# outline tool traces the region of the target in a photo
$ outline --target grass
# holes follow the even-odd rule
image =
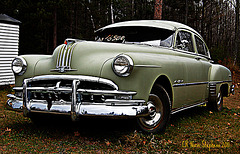
[[[33,124],[28,118],[24,118],[21,113],[10,111],[5,109],[4,104],[7,100],[6,95],[12,90],[8,87],[3,87],[0,91],[0,153],[50,153],[72,153],[70,152],[84,153],[168,153],[240,153],[240,147],[240,91],[238,88],[235,95],[225,99],[223,112],[210,112],[204,106],[195,108],[172,115],[168,126],[164,134],[144,134],[138,130],[135,120],[122,120],[100,119],[82,119],[78,122],[74,123],[69,120],[68,117],[62,117],[60,122],[57,117],[51,117],[51,123],[45,122],[40,125]]]

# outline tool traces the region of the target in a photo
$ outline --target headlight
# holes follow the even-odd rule
[[[115,74],[119,76],[129,76],[133,68],[133,61],[129,56],[125,55],[120,55],[116,57],[113,62],[112,67]]]
[[[27,64],[25,60],[21,57],[16,57],[12,62],[12,69],[14,73],[18,75],[22,75],[26,72],[27,66]]]

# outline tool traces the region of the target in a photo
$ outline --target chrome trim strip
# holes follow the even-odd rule
[[[77,92],[79,92],[83,94],[93,95],[91,94],[98,95],[136,95],[137,93],[138,92],[129,91],[125,91],[109,90],[99,90],[83,89],[77,89]],[[26,89],[29,91],[57,91],[72,92],[72,88],[64,87],[59,88],[57,87],[27,87]]]
[[[22,91],[23,89],[23,87],[14,87],[13,90],[18,91]]]
[[[186,110],[197,106],[206,104],[208,102],[202,102],[200,103],[194,104],[190,106],[183,107],[172,110],[171,113],[172,114],[178,113],[178,112]]]
[[[58,68],[59,64],[60,55],[61,51],[64,46],[64,43],[61,47],[59,52],[58,53],[56,64],[56,68]]]
[[[135,106],[141,105],[146,102],[143,100],[122,100],[110,99],[106,99],[105,102],[106,104],[111,105],[137,105]]]
[[[18,97],[16,97],[16,96],[12,94],[8,94],[7,97],[11,99],[21,100],[22,102],[22,98]]]
[[[134,65],[134,67],[141,67],[154,68],[163,68],[161,66],[155,65]]]
[[[208,83],[213,83],[218,84],[228,82],[232,82],[232,80],[229,80],[225,81],[211,81]]]
[[[60,54],[59,57],[58,66],[56,68],[60,67],[62,62],[63,53],[65,50],[66,47],[68,47],[64,44],[59,53]]]
[[[71,67],[70,64],[71,66],[71,61],[73,50],[78,43],[74,43],[71,49],[71,52],[69,53],[70,55],[69,59],[68,66]]]
[[[216,83],[212,82],[210,82],[208,88],[209,86],[209,98],[213,98],[216,97]]]
[[[230,81],[217,81],[203,82],[189,83],[175,84],[173,84],[173,87],[187,86],[199,85],[204,84],[214,83],[217,84],[228,82],[232,82],[232,80],[228,80]]]
[[[68,46],[66,44],[64,50],[62,54],[62,58],[61,61],[62,59],[61,64],[62,68],[64,66],[66,65],[64,65],[66,52],[68,51]]]
[[[106,84],[113,87],[114,89],[119,90],[119,87],[112,81],[107,79],[101,78],[99,78],[98,82],[104,84]]]
[[[68,62],[70,50],[72,49],[72,46],[69,46],[67,49],[66,54],[66,58],[64,60],[65,64],[64,65],[65,67],[70,68],[70,66],[68,66]]]
[[[77,80],[82,81],[97,82],[101,83],[106,84],[112,87],[116,90],[118,90],[119,89],[117,85],[113,82],[110,80],[97,77],[88,76],[80,75],[41,75],[43,76],[38,76],[31,78],[25,79],[30,82],[34,81],[38,81],[43,80],[41,81],[48,80]]]
[[[64,88],[50,87],[27,87],[27,90],[30,91],[61,91],[68,92],[72,92],[72,88],[64,87]]]
[[[215,81],[203,82],[189,83],[177,84],[173,84],[173,87],[186,86],[197,85],[206,84],[213,83],[218,84],[228,82],[232,82],[232,80],[227,80],[229,81]]]
[[[28,80],[32,81],[47,80],[75,80],[73,79],[83,81],[95,82],[98,82],[104,84],[106,84],[112,87],[116,90],[118,90],[119,89],[117,85],[113,82],[110,80],[97,77],[93,77],[80,75],[44,75],[42,76],[37,76],[32,78],[28,78]],[[23,87],[14,87],[13,90],[19,91],[23,90]],[[44,89],[46,88],[42,87],[40,88],[44,88]],[[35,87],[30,87],[33,88],[34,88]],[[28,88],[30,88],[29,86]],[[35,89],[31,89],[33,90]]]
[[[194,83],[187,83],[177,84],[173,84],[173,87],[188,86],[191,86],[204,84],[208,84],[210,82],[198,82]]]
[[[107,90],[92,90],[82,89],[78,89],[77,92],[80,92],[84,94],[86,93],[88,94],[92,94],[105,95],[103,94],[112,95],[136,95],[137,93],[138,92],[126,91],[121,91],[113,90],[115,91]]]
[[[77,69],[70,69],[72,68],[68,69],[67,67],[69,66],[65,67],[60,66],[56,69],[52,69],[50,70],[51,72],[56,71],[61,72],[59,73],[63,73],[67,71],[77,71]]]

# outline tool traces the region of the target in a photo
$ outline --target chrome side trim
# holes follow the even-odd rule
[[[171,113],[172,114],[178,113],[178,112],[186,110],[197,106],[206,104],[208,102],[202,102],[200,103],[194,104],[190,106],[183,107],[172,110]]]
[[[173,87],[177,87],[186,86],[191,86],[198,85],[207,84],[210,82],[197,82],[195,83],[187,83],[177,84],[173,84]]]
[[[229,82],[232,82],[232,80],[227,80],[229,81],[217,81],[203,82],[187,83],[177,84],[173,84],[173,87],[189,86],[191,86],[205,84],[213,83],[218,84]]]
[[[209,98],[217,97],[216,96],[216,83],[212,82],[210,83],[209,84]]]
[[[232,82],[232,80],[227,80],[225,81],[211,81],[208,83],[222,84],[220,83]]]
[[[153,68],[163,68],[161,66],[155,65],[134,65],[134,67],[140,67]]]

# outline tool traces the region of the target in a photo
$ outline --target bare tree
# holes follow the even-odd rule
[[[238,54],[239,50],[240,42],[240,37],[239,39],[240,35],[240,30],[239,25],[240,27],[239,21],[240,5],[239,7],[240,0],[236,0],[235,13],[236,13],[235,22],[235,44],[234,59],[234,65],[236,65],[237,61]]]
[[[186,0],[185,3],[186,3],[185,6],[185,24],[188,24],[188,0]]]

